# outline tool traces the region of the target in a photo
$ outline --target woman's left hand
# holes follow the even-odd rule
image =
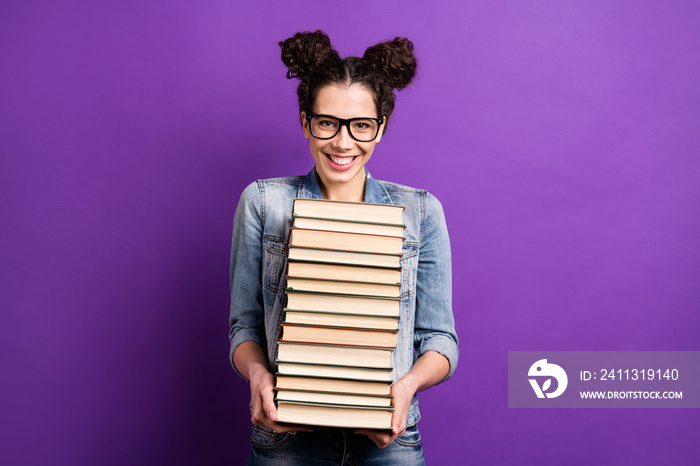
[[[405,432],[408,413],[413,396],[418,392],[435,385],[444,379],[449,370],[449,362],[444,356],[434,351],[428,351],[417,359],[408,373],[392,385],[391,389],[394,411],[392,417],[392,430],[355,429],[355,433],[367,435],[380,448],[384,448]]]
[[[392,430],[355,429],[355,433],[367,435],[379,448],[384,448],[393,442],[396,438],[404,433],[406,429],[406,422],[411,401],[415,393],[415,391],[406,380],[402,379],[393,384],[391,388],[392,402],[394,409],[391,422]]]

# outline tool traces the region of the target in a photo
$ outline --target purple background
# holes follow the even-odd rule
[[[700,287],[700,38],[698,1],[627,0],[445,2],[256,2],[138,1],[106,2],[24,0],[0,5],[0,275],[1,464],[241,464],[248,448],[248,389],[227,363],[228,265],[232,216],[241,190],[255,178],[307,173],[313,163],[299,126],[294,82],[287,81],[276,43],[301,30],[325,29],[342,55],[359,54],[375,43],[401,34],[415,41],[420,67],[416,82],[399,94],[395,116],[368,167],[375,177],[428,189],[443,201],[451,234],[454,262],[454,307],[461,344],[460,366],[451,382],[422,394],[422,431],[428,464],[697,464],[698,410],[520,410],[507,408],[507,351],[512,350],[698,350]]]

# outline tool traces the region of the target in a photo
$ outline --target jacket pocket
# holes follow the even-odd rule
[[[275,241],[266,241],[264,244],[264,250],[263,261],[264,265],[263,278],[263,285],[266,290],[274,294],[284,291],[285,283],[284,279],[286,263],[286,252],[285,254],[286,243]]]
[[[400,261],[402,269],[401,276],[401,290],[400,290],[402,298],[410,295],[415,294],[418,262],[418,247],[404,246],[403,250],[403,254]]]
[[[286,267],[286,243],[282,241],[273,241],[266,238],[263,249],[263,298],[265,313],[265,328],[269,361],[272,365],[276,357],[277,347],[277,342],[280,336],[281,330],[280,322],[281,318],[281,311],[284,307],[286,281],[285,277]]]

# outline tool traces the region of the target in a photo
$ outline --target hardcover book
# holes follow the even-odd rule
[[[359,222],[403,224],[403,215],[404,207],[395,205],[363,203],[316,199],[296,198],[294,204],[293,214],[297,216],[343,220]]]
[[[386,368],[391,369],[391,349],[383,348],[334,345],[327,345],[293,342],[278,342],[278,361],[337,365],[370,367],[375,368]]]
[[[344,251],[336,249],[323,249],[316,247],[301,247],[290,245],[288,249],[288,259],[292,261],[301,261],[316,262],[334,264],[366,266],[367,267],[380,267],[397,269],[401,267],[400,262],[401,254],[390,254],[370,253],[362,251]]]
[[[289,276],[305,278],[311,278],[326,277],[344,281],[360,281],[389,284],[396,284],[400,283],[401,269],[374,267],[366,267],[351,265],[321,263],[294,261],[290,259],[287,263],[287,272]]]
[[[277,387],[284,389],[311,390],[350,394],[386,395],[390,395],[390,382],[383,382],[326,378],[307,376],[298,376],[284,375],[278,373],[276,383]]]
[[[373,316],[399,316],[400,306],[400,299],[379,297],[371,297],[351,295],[331,294],[307,292],[287,291],[287,308],[295,310],[303,310],[347,314],[351,314]]]
[[[285,362],[280,360],[277,363],[277,373],[285,375],[291,375],[321,377],[329,378],[372,381],[383,382],[391,382],[391,369],[387,369],[343,366]]]
[[[385,297],[400,298],[400,284],[387,284],[364,282],[358,282],[335,280],[323,278],[318,278],[314,279],[299,277],[287,276],[287,291],[301,291],[322,292],[334,294],[346,294]]]
[[[326,325],[335,327],[358,328],[369,328],[394,331],[398,331],[398,317],[388,316],[367,316],[356,314],[343,314],[329,313],[314,311],[300,311],[288,309],[285,312],[285,323],[315,325]]]
[[[311,403],[331,404],[340,405],[373,406],[378,407],[391,407],[392,396],[379,396],[356,394],[348,394],[328,392],[280,389],[276,387],[277,391],[276,400],[291,401]]]
[[[285,423],[306,424],[322,426],[352,428],[386,429],[390,429],[393,408],[383,408],[368,406],[344,406],[324,404],[318,404],[283,401],[278,401],[277,421]]]
[[[380,254],[389,254],[402,255],[403,236],[385,236],[331,231],[313,230],[296,228],[292,228],[289,237],[289,246],[328,249],[333,249],[343,251],[358,252]]]
[[[369,328],[354,328],[308,325],[304,324],[298,324],[282,323],[282,335],[280,341],[290,341],[339,345],[347,345],[370,346],[389,348],[395,348],[397,340],[397,331],[380,330]]]
[[[405,225],[396,225],[380,223],[354,222],[343,220],[326,219],[294,216],[292,227],[315,230],[333,231],[388,236],[403,236]]]

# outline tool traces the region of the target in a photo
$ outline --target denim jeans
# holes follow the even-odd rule
[[[249,456],[246,464],[250,466],[264,465],[285,466],[339,466],[361,465],[381,466],[390,465],[413,466],[425,465],[420,434],[415,424],[406,428],[406,432],[384,449],[380,449],[367,436],[353,433],[353,429],[328,428],[318,427],[312,432],[304,432],[277,434],[265,427],[253,426]]]

